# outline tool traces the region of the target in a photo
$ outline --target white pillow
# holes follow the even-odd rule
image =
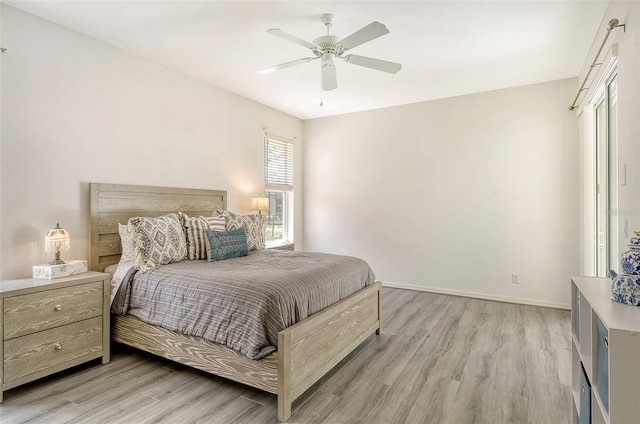
[[[131,261],[135,262],[138,254],[139,254],[135,240],[127,225],[118,224],[121,244],[121,248],[122,252],[121,261],[124,260],[131,262]]]
[[[111,288],[111,303],[113,303],[114,298],[128,270],[136,265],[137,259],[139,252],[132,233],[129,230],[127,225],[119,224],[119,232],[121,243],[122,254],[119,262],[110,282]]]

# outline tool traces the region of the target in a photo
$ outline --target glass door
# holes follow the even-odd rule
[[[617,77],[615,71],[606,81],[601,94],[597,98],[595,104],[595,132],[596,164],[595,169],[596,185],[596,227],[595,231],[596,277],[607,277],[609,268],[618,271],[618,167],[617,138],[618,133],[617,122]]]
[[[618,135],[617,76],[614,74],[607,87],[608,113],[607,127],[608,167],[608,198],[609,212],[608,216],[609,220],[608,226],[609,230],[607,241],[609,258],[607,270],[612,269],[617,272],[621,271],[619,267],[620,258],[618,249],[619,227],[618,190],[619,182],[618,177],[619,173],[618,162]]]

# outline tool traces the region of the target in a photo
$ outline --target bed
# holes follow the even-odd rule
[[[116,341],[191,367],[278,395],[278,420],[287,421],[291,415],[291,403],[302,394],[371,335],[381,333],[381,283],[375,282],[330,306],[279,332],[277,351],[259,360],[253,360],[225,346],[149,324],[129,315],[113,315],[112,338]],[[118,225],[135,216],[153,217],[181,211],[191,216],[209,216],[216,210],[225,210],[227,205],[227,192],[219,190],[191,189],[91,183],[91,247],[90,270],[100,271],[119,262],[121,250]]]

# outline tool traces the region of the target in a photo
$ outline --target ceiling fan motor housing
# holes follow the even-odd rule
[[[331,53],[339,57],[345,50],[339,43],[340,39],[337,35],[325,35],[317,38],[313,40],[313,43],[320,47],[322,50],[315,50],[314,52],[317,56],[321,56],[324,53]]]

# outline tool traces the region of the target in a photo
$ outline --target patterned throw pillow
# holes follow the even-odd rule
[[[137,261],[137,265],[141,272],[147,271],[158,265],[162,265],[183,260],[187,257],[187,249],[186,238],[184,233],[182,220],[178,214],[171,213],[166,215],[154,218],[140,217],[136,217],[130,218],[128,223],[129,229],[132,233],[140,254]]]
[[[205,230],[211,247],[211,254],[209,258],[210,262],[236,257],[247,256],[249,252],[247,242],[246,233],[244,228],[240,228],[235,230],[226,232],[213,231],[208,229]]]
[[[226,230],[230,231],[241,228],[245,228],[249,250],[263,250],[265,247],[265,234],[266,220],[264,215],[240,215],[224,210],[218,210],[213,213],[213,216],[223,216],[226,220]]]
[[[204,229],[209,229],[215,231],[226,231],[226,221],[224,217],[190,217],[180,211],[186,231],[188,251],[188,259],[193,260],[208,259],[209,255],[209,243]]]

